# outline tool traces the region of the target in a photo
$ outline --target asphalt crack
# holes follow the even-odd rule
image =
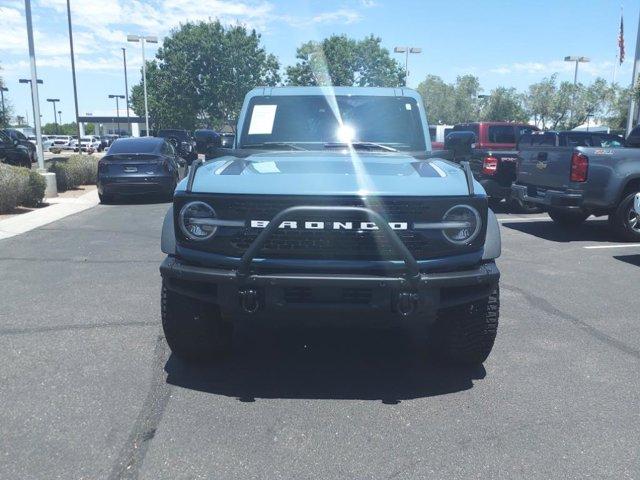
[[[556,316],[571,323],[583,331],[599,341],[635,358],[640,360],[640,350],[617,339],[612,337],[580,319],[560,310],[545,299],[523,290],[517,287],[503,284],[501,288],[521,294],[533,308],[539,309],[551,315]]]
[[[168,358],[169,350],[163,336],[158,335],[153,355],[151,384],[148,393],[128,438],[116,461],[108,478],[110,480],[132,480],[138,478],[150,440],[154,437],[170,398],[171,390],[171,385],[166,382],[166,377],[164,366]]]

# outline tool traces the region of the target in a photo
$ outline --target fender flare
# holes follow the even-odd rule
[[[176,243],[174,227],[173,210],[173,206],[171,206],[166,213],[164,219],[162,228],[161,243],[161,251],[166,254],[171,255],[175,255],[176,247]]]
[[[497,258],[501,255],[501,240],[500,227],[497,218],[492,210],[488,208],[487,217],[487,222],[486,235],[482,260],[491,260]]]

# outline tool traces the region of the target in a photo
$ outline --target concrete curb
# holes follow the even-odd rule
[[[9,238],[26,232],[88,209],[94,207],[99,204],[97,189],[75,198],[62,198],[60,197],[47,199],[49,206],[0,221],[0,239]]]

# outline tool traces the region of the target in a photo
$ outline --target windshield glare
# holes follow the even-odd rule
[[[425,138],[417,102],[409,97],[363,96],[338,96],[329,98],[318,95],[258,97],[251,100],[243,127],[241,148],[250,148],[266,143],[293,143],[308,149],[323,149],[327,143],[370,142],[392,147],[400,150],[421,151],[426,149]],[[342,120],[342,126],[330,104],[337,105],[338,114]]]

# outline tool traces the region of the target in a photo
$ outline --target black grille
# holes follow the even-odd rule
[[[192,194],[189,198],[177,198],[174,212],[178,212],[182,204],[194,197],[207,202],[213,206],[219,218],[245,221],[248,226],[252,220],[270,220],[280,211],[293,206],[346,206],[367,207],[379,213],[390,222],[407,222],[408,229],[395,231],[416,259],[427,259],[478,250],[481,246],[484,238],[484,231],[469,246],[457,246],[447,242],[439,230],[411,231],[413,222],[440,221],[445,212],[453,205],[463,203],[474,205],[481,214],[484,226],[487,209],[484,198],[456,197],[382,197],[367,199],[357,197],[269,196],[230,195],[210,196]],[[320,230],[298,229],[277,229],[257,256],[264,258],[338,260],[375,260],[402,259],[384,233],[378,230],[361,230],[357,228],[359,222],[370,220],[357,214],[329,213],[297,215],[287,219],[301,224],[305,221],[323,221],[328,228]],[[189,247],[235,257],[241,256],[261,232],[261,228],[242,227],[221,228],[211,241],[199,243],[190,243],[184,238],[179,239]],[[353,230],[334,230],[330,228],[332,223],[353,221]]]

